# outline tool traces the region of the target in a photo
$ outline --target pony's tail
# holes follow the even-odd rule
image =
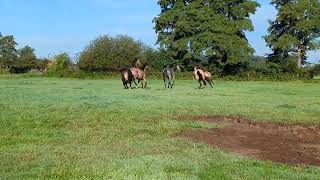
[[[134,76],[130,69],[127,69],[128,75],[128,81],[132,82],[134,77]]]
[[[198,71],[197,70],[197,74],[200,80],[204,80],[203,75],[203,74]]]

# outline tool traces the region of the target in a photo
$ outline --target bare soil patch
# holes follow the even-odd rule
[[[251,157],[262,160],[268,160],[279,163],[283,163],[293,165],[311,165],[320,166],[320,126],[296,125],[287,125],[264,122],[255,122],[245,119],[237,117],[221,116],[203,116],[201,117],[196,117],[195,120],[218,124],[219,128],[199,130],[195,130],[178,134],[181,136],[189,138],[197,142],[204,142],[227,151]]]

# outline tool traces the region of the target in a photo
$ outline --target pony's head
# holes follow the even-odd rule
[[[145,63],[142,67],[141,69],[146,72],[146,71],[150,71],[151,69],[151,65],[149,63]]]
[[[181,71],[181,69],[179,65],[177,65],[176,68],[177,70]]]
[[[137,68],[141,66],[141,62],[139,58],[135,58],[133,62],[132,63],[133,67],[136,67]]]
[[[178,70],[181,71],[181,70],[180,66],[176,64],[172,64],[171,67],[174,71]]]

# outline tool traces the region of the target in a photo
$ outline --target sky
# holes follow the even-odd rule
[[[0,5],[1,9],[0,14],[0,32],[4,35],[14,35],[18,44],[18,48],[28,45],[35,48],[37,56],[42,57],[51,57],[60,52],[66,52],[73,56],[82,51],[89,42],[98,36],[107,34],[113,36],[121,34],[126,34],[151,46],[155,46],[157,38],[152,21],[160,12],[160,8],[157,4],[157,0],[66,0],[0,0]],[[269,51],[262,37],[267,34],[268,20],[275,20],[276,12],[274,7],[269,4],[270,0],[257,0],[261,5],[255,15],[252,15],[252,20],[255,27],[255,31],[246,33],[251,46],[256,50],[256,55],[266,55]],[[311,52],[309,55],[309,61],[319,61],[320,57],[320,52]]]

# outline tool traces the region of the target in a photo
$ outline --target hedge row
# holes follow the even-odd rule
[[[71,71],[73,70],[66,70],[64,71],[60,71],[58,72],[54,71],[50,71],[46,73],[42,73],[38,72],[28,73],[17,75],[15,76],[24,77],[48,77],[67,78],[90,79],[115,79],[120,78],[120,72],[103,72],[91,73],[79,70]],[[265,74],[253,72],[251,73],[246,73],[240,74],[236,76],[228,76],[218,77],[217,75],[213,75],[215,79],[219,80],[242,81],[265,81],[269,80],[274,81],[279,81],[302,80],[308,80],[315,79],[308,74],[292,74],[288,73],[276,74]],[[180,80],[194,80],[193,72],[177,72],[176,78]],[[162,72],[152,71],[148,73],[148,79],[155,79],[162,80]]]

